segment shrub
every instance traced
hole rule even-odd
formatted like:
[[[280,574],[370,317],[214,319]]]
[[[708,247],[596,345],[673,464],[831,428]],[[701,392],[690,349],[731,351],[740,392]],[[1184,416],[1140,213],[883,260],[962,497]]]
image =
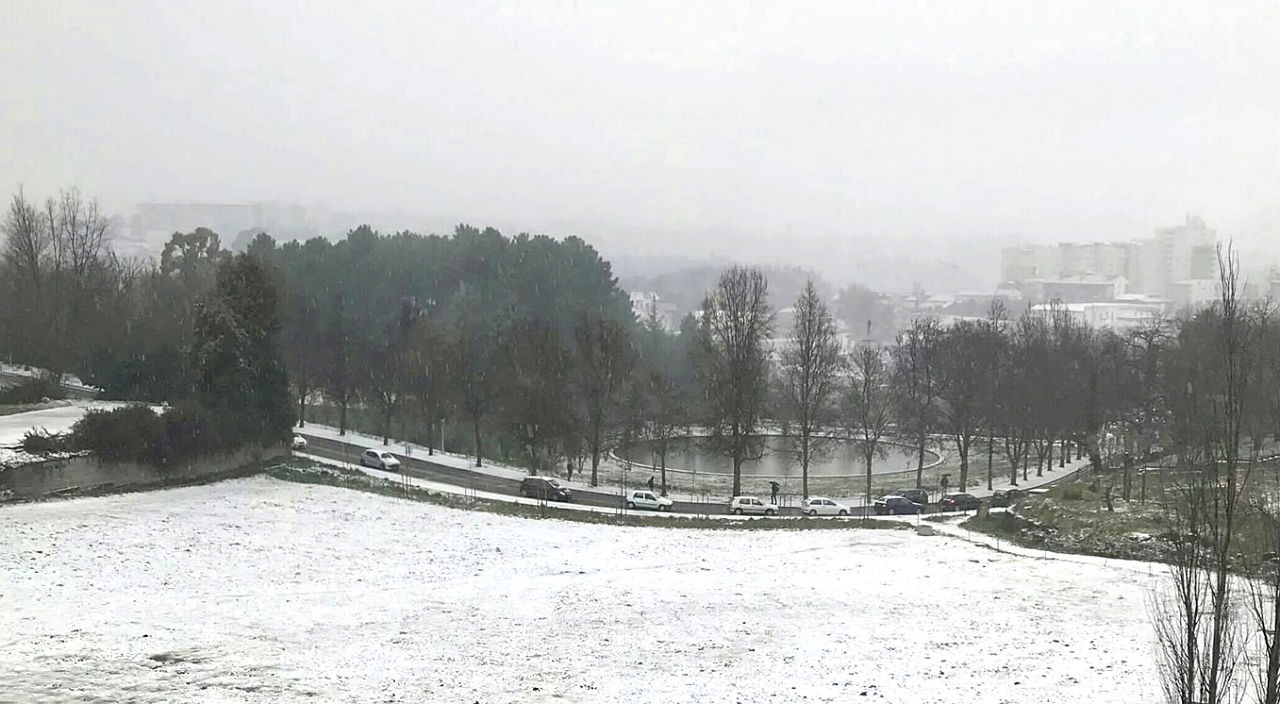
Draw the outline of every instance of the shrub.
[[[164,431],[161,456],[163,461],[177,461],[189,457],[211,453],[239,445],[235,433],[229,431],[234,419],[219,416],[193,401],[185,401],[167,409],[163,416]]]
[[[20,446],[24,453],[40,455],[66,451],[69,445],[67,437],[61,434],[51,433],[42,430],[34,429],[27,432],[22,439]]]
[[[150,407],[142,405],[132,405],[108,411],[91,410],[73,426],[71,433],[71,445],[73,449],[87,451],[105,460],[147,462],[158,464],[162,462],[161,443],[164,433],[163,420]]]
[[[26,381],[16,386],[5,389],[0,389],[0,405],[15,405],[36,403],[48,399],[62,399],[66,397],[65,393],[59,384],[47,379],[40,378]]]

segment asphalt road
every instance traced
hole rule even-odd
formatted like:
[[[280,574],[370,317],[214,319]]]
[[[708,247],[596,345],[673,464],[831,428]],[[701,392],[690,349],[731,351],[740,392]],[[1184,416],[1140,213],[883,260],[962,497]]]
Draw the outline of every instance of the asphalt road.
[[[491,475],[487,473],[440,464],[425,458],[393,453],[401,460],[400,472],[409,476],[481,491],[520,497],[520,481]],[[359,455],[367,447],[359,444],[343,442],[298,431],[297,434],[307,438],[307,452],[330,459],[359,464]],[[574,487],[572,501],[577,504],[615,509],[621,505],[623,499],[618,493]],[[692,515],[722,514],[728,510],[725,503],[675,501],[671,509],[672,513]],[[785,516],[800,516],[799,507],[783,507],[779,514]],[[852,507],[853,515],[862,516],[861,507]]]

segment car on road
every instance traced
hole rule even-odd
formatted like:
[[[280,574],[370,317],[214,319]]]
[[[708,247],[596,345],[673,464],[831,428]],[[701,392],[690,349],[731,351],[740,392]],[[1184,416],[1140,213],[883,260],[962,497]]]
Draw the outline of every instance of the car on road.
[[[801,513],[808,516],[847,516],[851,514],[851,509],[845,505],[825,497],[810,497],[801,503]]]
[[[881,515],[900,515],[917,514],[921,513],[923,509],[922,505],[905,497],[897,495],[887,495],[875,500],[873,505],[875,513]]]
[[[888,495],[900,496],[906,498],[915,503],[925,506],[929,504],[929,497],[926,490],[919,488],[904,488],[891,491]]]
[[[400,460],[389,452],[383,450],[367,449],[361,454],[360,461],[361,466],[373,468],[388,471],[397,471],[400,467]]]
[[[293,450],[304,450],[307,446],[307,441],[305,437],[298,435],[294,435],[291,444]]]
[[[561,484],[556,478],[540,476],[527,476],[522,479],[520,490],[523,496],[544,501],[562,501],[567,502],[572,500],[572,493],[570,489]]]
[[[747,514],[772,516],[778,514],[778,506],[772,503],[764,502],[759,498],[751,496],[736,496],[731,499],[728,509],[730,514],[741,515]]]
[[[631,490],[626,497],[626,507],[629,509],[645,509],[661,511],[669,511],[674,503],[671,499],[667,498],[648,490]]]
[[[981,506],[982,502],[979,498],[967,493],[956,493],[943,496],[938,503],[941,510],[948,511],[965,511],[976,510]]]

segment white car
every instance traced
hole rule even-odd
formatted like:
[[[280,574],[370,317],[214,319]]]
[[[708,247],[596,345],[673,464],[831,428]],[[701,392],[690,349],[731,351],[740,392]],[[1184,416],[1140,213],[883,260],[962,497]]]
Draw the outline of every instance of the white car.
[[[729,513],[739,515],[749,514],[758,515],[765,515],[769,516],[778,514],[778,507],[776,504],[764,502],[756,497],[746,496],[733,497],[729,505]]]
[[[298,435],[294,435],[292,439],[292,449],[297,450],[304,450],[307,446],[307,441],[305,437]]]
[[[846,516],[851,515],[852,511],[849,507],[833,500],[829,498],[821,497],[811,497],[802,502],[801,507],[801,512],[808,516]]]
[[[626,507],[629,509],[647,509],[661,511],[669,511],[673,504],[672,500],[666,497],[661,496],[651,491],[643,490],[634,490],[627,493],[626,500]]]
[[[390,471],[395,471],[399,469],[401,462],[389,452],[372,449],[367,449],[362,454],[360,460],[361,466]]]

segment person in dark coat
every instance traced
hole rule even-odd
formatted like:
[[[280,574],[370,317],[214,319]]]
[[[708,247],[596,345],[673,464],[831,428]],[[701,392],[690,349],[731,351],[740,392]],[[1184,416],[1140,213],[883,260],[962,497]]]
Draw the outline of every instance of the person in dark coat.
[[[780,484],[776,481],[770,481],[771,495],[771,503],[777,503],[779,493],[780,489]]]
[[[647,484],[649,491],[654,491],[654,479],[652,475],[648,479]]]

